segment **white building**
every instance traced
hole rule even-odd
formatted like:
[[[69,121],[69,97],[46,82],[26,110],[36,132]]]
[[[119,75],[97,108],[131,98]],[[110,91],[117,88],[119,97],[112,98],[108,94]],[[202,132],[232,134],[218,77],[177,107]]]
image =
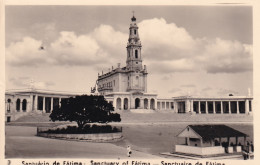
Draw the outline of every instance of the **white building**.
[[[14,90],[6,91],[5,96],[5,106],[6,112],[5,110],[6,121],[13,121],[32,112],[35,113],[50,113],[55,107],[60,106],[61,100],[64,98],[72,97],[79,94],[72,93],[53,91],[43,90],[39,90],[32,88],[27,88],[29,89],[18,90]]]
[[[141,54],[142,47],[138,32],[138,27],[136,23],[136,19],[133,15],[129,30],[129,37],[126,49],[127,49],[126,60],[126,66],[122,67],[121,68],[119,63],[117,68],[112,68],[112,70],[106,74],[102,74],[98,76],[97,85],[97,89],[100,94],[105,96],[108,101],[112,102],[115,108],[120,110],[137,109],[157,109],[157,94],[147,93],[147,73],[148,75],[147,69],[145,64],[143,67],[142,60],[142,52]]]

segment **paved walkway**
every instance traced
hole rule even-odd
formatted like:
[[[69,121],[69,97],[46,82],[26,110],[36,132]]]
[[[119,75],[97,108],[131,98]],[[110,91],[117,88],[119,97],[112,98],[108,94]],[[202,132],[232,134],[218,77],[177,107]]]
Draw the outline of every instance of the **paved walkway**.
[[[14,126],[6,126],[6,158],[100,158],[123,159],[127,159],[126,152],[126,148],[121,147],[110,143],[101,143],[81,142],[61,140],[55,139],[51,139],[40,137],[35,136],[36,132],[36,127]],[[137,151],[133,151],[132,159],[136,158],[140,159],[141,158],[157,159],[161,157]]]

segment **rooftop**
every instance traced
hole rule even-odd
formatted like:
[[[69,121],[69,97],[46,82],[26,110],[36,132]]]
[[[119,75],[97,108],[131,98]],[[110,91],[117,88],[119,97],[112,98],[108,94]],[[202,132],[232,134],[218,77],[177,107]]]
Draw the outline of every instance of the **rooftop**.
[[[248,135],[234,129],[225,125],[188,125],[188,127],[189,127],[195,131],[196,133],[200,135],[202,139],[210,139],[224,137],[243,137],[248,136]]]

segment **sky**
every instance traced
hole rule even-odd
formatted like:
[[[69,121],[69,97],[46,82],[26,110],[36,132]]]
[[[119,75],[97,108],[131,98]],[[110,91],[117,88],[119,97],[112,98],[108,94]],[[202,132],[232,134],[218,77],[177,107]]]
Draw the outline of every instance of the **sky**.
[[[143,64],[148,66],[148,92],[157,94],[161,97],[172,97],[190,94],[204,96],[225,96],[229,94],[238,95],[247,95],[249,87],[252,94],[253,84],[253,73],[252,8],[248,6],[6,6],[6,20],[5,25],[6,45],[6,89],[19,89],[28,88],[33,79],[35,88],[62,91],[88,93],[95,84],[98,73],[107,72],[109,68],[116,67],[118,62],[125,67],[126,59],[126,49],[130,22],[134,12],[139,29],[139,34],[142,45]],[[41,45],[45,49],[40,49]]]

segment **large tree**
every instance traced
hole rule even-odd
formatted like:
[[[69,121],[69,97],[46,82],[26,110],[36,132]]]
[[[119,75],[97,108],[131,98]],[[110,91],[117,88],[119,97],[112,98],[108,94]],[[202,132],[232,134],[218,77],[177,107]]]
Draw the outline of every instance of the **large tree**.
[[[104,96],[86,95],[81,95],[83,96],[69,97],[71,98],[62,99],[60,108],[55,108],[50,115],[51,120],[54,121],[73,121],[77,122],[79,128],[83,128],[85,124],[90,123],[105,123],[114,121],[115,122],[120,122],[121,120],[120,115],[116,113],[111,112],[115,110],[114,109],[113,105],[105,100]]]

